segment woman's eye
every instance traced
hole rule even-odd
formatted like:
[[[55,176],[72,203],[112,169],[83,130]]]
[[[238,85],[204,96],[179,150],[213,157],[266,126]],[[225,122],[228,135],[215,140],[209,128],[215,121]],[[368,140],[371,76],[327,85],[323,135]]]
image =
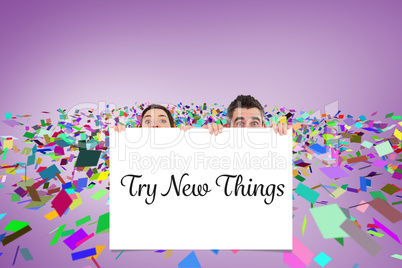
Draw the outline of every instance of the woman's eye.
[[[166,123],[167,121],[164,119],[161,120],[162,123]]]
[[[243,123],[242,122],[238,122],[238,126],[243,126]]]
[[[145,122],[146,124],[150,124],[150,120],[146,120]]]

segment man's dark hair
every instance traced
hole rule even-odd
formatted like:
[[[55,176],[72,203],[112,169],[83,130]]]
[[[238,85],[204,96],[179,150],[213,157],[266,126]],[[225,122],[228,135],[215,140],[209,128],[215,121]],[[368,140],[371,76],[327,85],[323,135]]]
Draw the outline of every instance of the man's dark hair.
[[[172,116],[172,115],[168,109],[161,105],[156,104],[152,104],[147,107],[147,108],[143,110],[141,117],[141,128],[142,126],[143,121],[143,117],[149,110],[156,109],[160,109],[164,111],[169,119],[170,127],[174,127],[175,125],[174,120]]]
[[[231,122],[235,108],[246,108],[248,109],[253,108],[257,108],[260,110],[262,119],[262,123],[264,124],[265,114],[264,109],[259,101],[250,95],[238,95],[236,99],[231,102],[227,110],[227,115],[229,124],[232,124],[229,122]]]

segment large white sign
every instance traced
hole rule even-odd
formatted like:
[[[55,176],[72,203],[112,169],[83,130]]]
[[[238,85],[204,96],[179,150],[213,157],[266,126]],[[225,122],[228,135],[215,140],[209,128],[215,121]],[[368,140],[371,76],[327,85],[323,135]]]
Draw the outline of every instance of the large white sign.
[[[156,250],[160,249],[189,250],[204,249],[237,250],[292,250],[292,133],[281,136],[266,128],[228,128],[218,135],[212,135],[205,129],[192,129],[186,132],[175,129],[131,128],[119,133],[112,130],[110,136],[110,250]]]

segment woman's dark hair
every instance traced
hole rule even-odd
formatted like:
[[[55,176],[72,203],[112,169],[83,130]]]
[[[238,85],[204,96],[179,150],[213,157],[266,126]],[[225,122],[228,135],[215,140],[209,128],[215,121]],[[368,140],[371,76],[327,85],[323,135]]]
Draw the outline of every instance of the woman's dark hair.
[[[156,109],[160,109],[164,111],[169,119],[170,127],[174,127],[175,125],[174,120],[169,110],[163,106],[161,105],[156,104],[152,104],[143,110],[141,117],[141,126],[142,128],[143,117],[149,110]]]

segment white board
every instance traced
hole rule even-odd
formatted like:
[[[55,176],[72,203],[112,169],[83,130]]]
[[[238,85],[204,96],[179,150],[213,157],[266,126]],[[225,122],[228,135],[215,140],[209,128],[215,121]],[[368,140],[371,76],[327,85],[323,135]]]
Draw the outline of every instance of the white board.
[[[208,249],[231,250],[292,250],[292,133],[282,136],[266,128],[226,128],[219,136],[212,135],[205,129],[192,129],[186,132],[175,129],[131,128],[119,133],[112,130],[110,136],[110,250],[155,250],[162,249],[185,250]],[[140,194],[139,185],[143,186]]]

